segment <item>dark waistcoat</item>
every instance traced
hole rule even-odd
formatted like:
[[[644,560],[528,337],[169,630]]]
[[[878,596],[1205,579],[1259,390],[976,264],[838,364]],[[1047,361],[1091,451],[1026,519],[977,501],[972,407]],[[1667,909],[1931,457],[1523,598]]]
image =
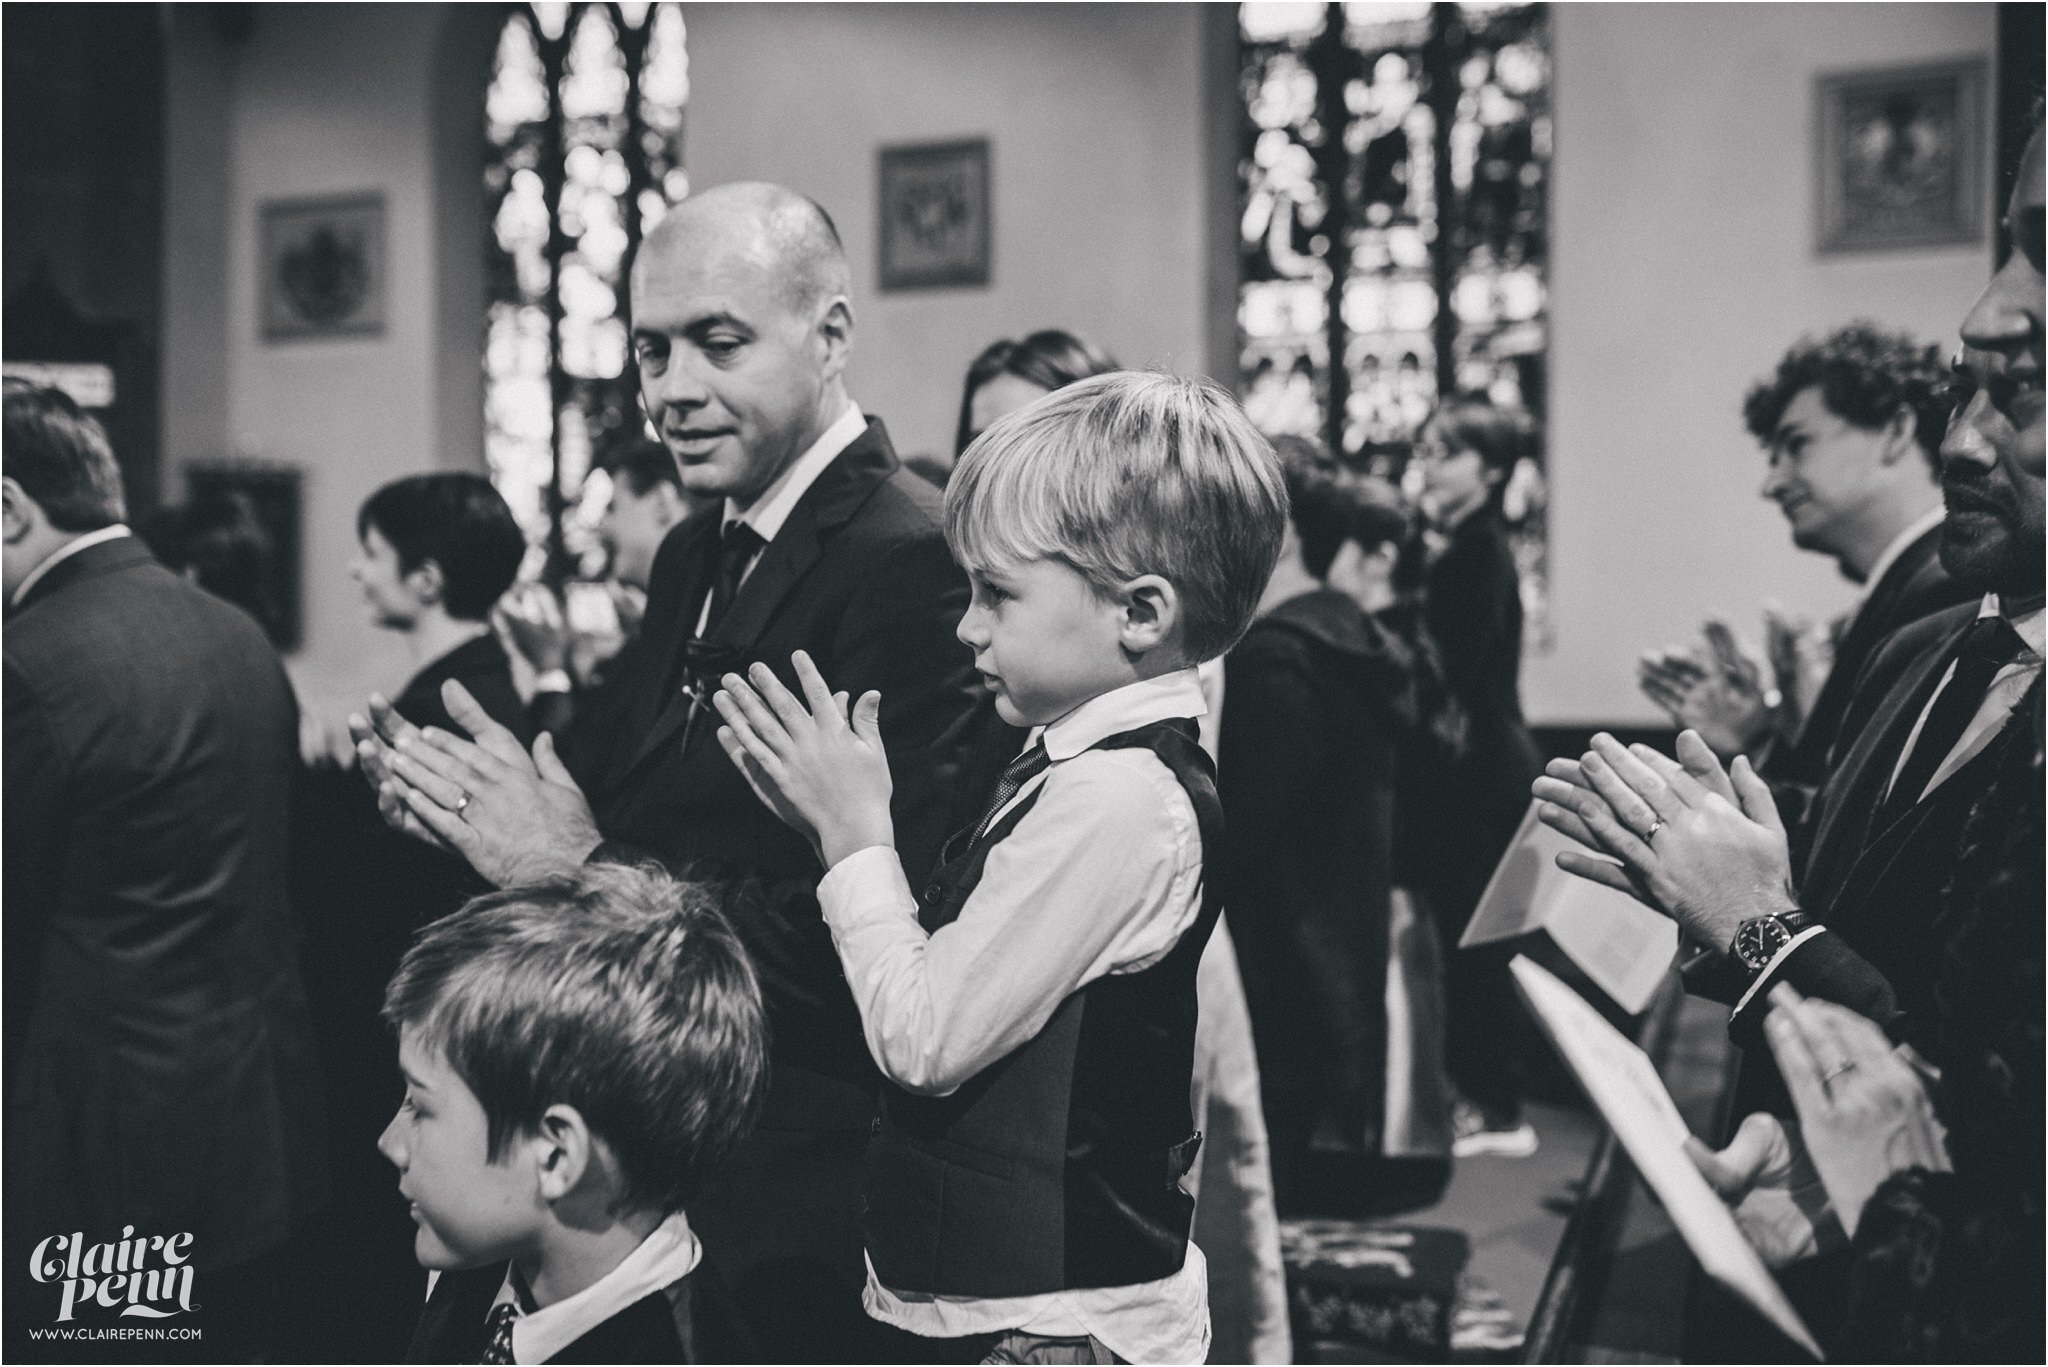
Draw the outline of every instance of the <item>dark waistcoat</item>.
[[[1221,906],[1216,880],[1205,876],[1197,920],[1162,960],[1141,972],[1104,976],[1068,996],[1039,1034],[944,1097],[916,1096],[891,1086],[868,1162],[863,1236],[878,1279],[892,1290],[993,1298],[1149,1282],[1172,1275],[1184,1265],[1193,1201],[1180,1184],[1199,1146],[1189,1102],[1197,1014],[1196,968]],[[1108,737],[1092,749],[1147,747],[1174,773],[1194,807],[1205,856],[1222,848],[1222,815],[1211,765],[1190,722],[1175,719]],[[1013,830],[1038,799],[1034,789],[972,846],[964,834],[950,843],[920,902],[920,921],[930,933],[954,920],[979,881],[990,849]]]

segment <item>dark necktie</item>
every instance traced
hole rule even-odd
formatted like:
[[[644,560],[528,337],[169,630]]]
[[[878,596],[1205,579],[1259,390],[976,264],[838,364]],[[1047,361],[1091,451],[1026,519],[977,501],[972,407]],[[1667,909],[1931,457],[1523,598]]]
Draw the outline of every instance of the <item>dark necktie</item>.
[[[1050,760],[1041,740],[1008,764],[1001,774],[989,804],[974,829],[969,848],[981,840],[998,814],[1017,794],[1024,785],[1049,766]]]
[[[2026,646],[2004,616],[1980,617],[1964,637],[1957,654],[1954,672],[1930,708],[1919,734],[1882,810],[1890,818],[1914,807],[1938,769],[1963,736],[2000,669],[2017,660]]]
[[[515,1362],[512,1344],[513,1327],[520,1314],[519,1306],[512,1302],[503,1302],[493,1306],[486,1322],[491,1336],[481,1359],[484,1364],[509,1364]]]
[[[750,526],[740,520],[727,525],[722,532],[715,561],[713,581],[703,635],[708,638],[715,632],[734,599],[749,565],[767,542]]]

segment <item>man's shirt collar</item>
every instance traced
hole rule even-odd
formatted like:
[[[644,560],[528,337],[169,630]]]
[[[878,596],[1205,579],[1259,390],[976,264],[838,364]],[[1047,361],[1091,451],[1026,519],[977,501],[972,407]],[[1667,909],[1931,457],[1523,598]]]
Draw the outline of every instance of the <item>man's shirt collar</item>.
[[[729,498],[725,501],[721,528],[737,521],[745,522],[766,543],[774,540],[800,500],[830,463],[866,431],[866,421],[857,404],[850,401],[846,410],[744,510]]]
[[[33,569],[17,587],[8,604],[10,609],[18,608],[34,585],[58,565],[76,554],[93,546],[131,535],[131,531],[125,524],[117,523],[79,536],[54,551]]]
[[[1062,717],[1034,732],[1032,740],[1043,740],[1049,760],[1056,762],[1073,757],[1105,738],[1170,718],[1201,718],[1207,710],[1196,667],[1190,667],[1123,686],[1089,699]]]
[[[1980,606],[1978,618],[2005,615],[2037,662],[2042,658],[2044,650],[2044,634],[2048,634],[2048,625],[2044,625],[2044,605],[2039,601],[2015,615],[2005,612],[2000,594],[1992,593],[1986,595]]]
[[[514,1322],[512,1336],[514,1360],[519,1363],[544,1363],[585,1335],[636,1302],[676,1282],[693,1271],[701,1257],[701,1247],[683,1212],[672,1214],[608,1274],[576,1294],[554,1304],[521,1314]],[[515,1274],[509,1269],[493,1304],[525,1304],[515,1282]]]

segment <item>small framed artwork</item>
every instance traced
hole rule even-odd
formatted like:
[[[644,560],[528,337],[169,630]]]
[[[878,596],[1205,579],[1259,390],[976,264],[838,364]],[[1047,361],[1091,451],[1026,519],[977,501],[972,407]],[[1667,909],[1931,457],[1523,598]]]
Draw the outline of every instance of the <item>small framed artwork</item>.
[[[990,278],[991,238],[988,142],[984,139],[883,148],[879,165],[879,285],[884,290],[987,285]]]
[[[1822,253],[1974,244],[1982,241],[1985,226],[1986,124],[1984,63],[1976,60],[1823,75],[1817,89],[1816,177],[1818,189],[1818,248]]]
[[[381,194],[362,194],[343,197],[268,202],[261,207],[259,304],[263,337],[276,340],[380,333],[384,328],[387,266],[384,203]]]

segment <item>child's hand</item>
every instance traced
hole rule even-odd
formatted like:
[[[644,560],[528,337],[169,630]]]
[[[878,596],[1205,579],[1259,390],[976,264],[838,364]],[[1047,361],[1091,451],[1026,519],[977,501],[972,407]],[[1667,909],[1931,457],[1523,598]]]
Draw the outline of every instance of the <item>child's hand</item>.
[[[810,708],[790,693],[763,663],[752,666],[749,680],[727,673],[712,703],[727,724],[719,729],[719,741],[767,805],[794,828],[809,835],[828,869],[850,854],[876,844],[894,848],[889,803],[892,787],[878,724],[880,695],[870,690],[849,711],[846,693],[832,693],[806,653],[798,650],[791,659]]]

